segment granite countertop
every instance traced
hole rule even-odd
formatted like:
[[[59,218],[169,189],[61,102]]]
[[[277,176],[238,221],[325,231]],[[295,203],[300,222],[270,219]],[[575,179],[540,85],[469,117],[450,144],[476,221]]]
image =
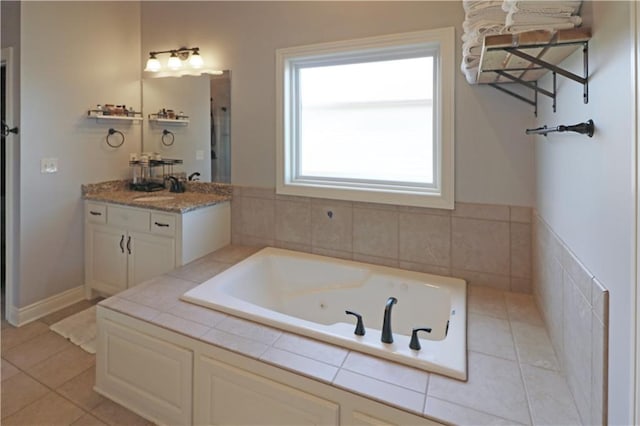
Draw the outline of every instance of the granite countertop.
[[[502,425],[581,424],[575,404],[532,296],[482,287],[469,286],[467,302],[468,318],[467,340],[468,360],[468,380],[463,382],[294,334],[181,301],[182,294],[257,251],[256,247],[229,246],[100,302],[100,307],[116,311],[201,341],[221,347],[412,413],[440,422],[463,425]]]
[[[87,200],[104,202],[176,213],[184,213],[223,202],[230,201],[232,197],[232,186],[226,184],[203,182],[186,182],[186,190],[182,193],[173,193],[166,190],[150,192],[133,191],[128,188],[129,181],[119,180],[86,185],[82,185],[82,193],[83,199]],[[145,200],[139,199],[149,197],[172,197],[171,199]]]

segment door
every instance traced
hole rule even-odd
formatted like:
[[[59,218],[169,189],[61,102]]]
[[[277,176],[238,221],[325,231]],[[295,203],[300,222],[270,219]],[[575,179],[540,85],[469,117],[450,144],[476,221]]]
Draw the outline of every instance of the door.
[[[158,276],[175,268],[175,239],[170,237],[166,237],[143,233],[130,232],[127,239],[126,247],[128,254],[128,277],[129,287],[132,287],[142,282]]]
[[[127,288],[127,275],[126,232],[120,229],[102,225],[86,225],[86,275],[88,282],[91,287],[109,294],[115,294]]]

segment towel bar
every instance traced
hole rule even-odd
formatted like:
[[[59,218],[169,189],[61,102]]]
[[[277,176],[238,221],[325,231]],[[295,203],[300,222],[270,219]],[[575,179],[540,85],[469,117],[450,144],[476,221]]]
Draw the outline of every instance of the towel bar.
[[[565,132],[569,131],[578,133],[582,134],[586,134],[590,137],[592,137],[594,133],[594,123],[591,119],[586,122],[581,123],[573,125],[560,125],[554,128],[548,128],[546,125],[542,127],[533,129],[526,129],[526,135],[535,134],[541,134],[545,136],[549,133],[554,132]]]

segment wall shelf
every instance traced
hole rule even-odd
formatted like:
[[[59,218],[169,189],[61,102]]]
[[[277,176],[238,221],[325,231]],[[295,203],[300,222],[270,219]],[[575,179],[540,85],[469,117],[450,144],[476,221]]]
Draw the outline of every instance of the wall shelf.
[[[99,120],[116,121],[143,121],[142,112],[133,112],[133,115],[105,115],[102,111],[96,110],[89,110],[87,113],[87,118]]]
[[[187,119],[173,119],[153,118],[149,117],[149,122],[156,123],[160,123],[170,125],[188,125],[190,121],[187,117]]]
[[[153,113],[148,115],[149,122],[154,123],[160,123],[164,125],[188,125],[190,121],[188,116],[181,113],[174,116],[174,118],[170,118],[163,114]]]
[[[556,109],[556,78],[557,74],[583,85],[583,102],[588,104],[588,42],[591,37],[590,28],[573,28],[554,32],[539,30],[515,34],[506,34],[486,36],[484,41],[477,80],[477,84],[487,84],[501,91],[519,99],[533,106],[537,115],[538,93],[552,99],[554,113]],[[581,47],[583,54],[583,76],[577,75],[557,65],[565,59]],[[538,86],[537,81],[549,72],[553,74],[551,91]],[[531,91],[530,98],[507,87],[512,84],[517,84]]]

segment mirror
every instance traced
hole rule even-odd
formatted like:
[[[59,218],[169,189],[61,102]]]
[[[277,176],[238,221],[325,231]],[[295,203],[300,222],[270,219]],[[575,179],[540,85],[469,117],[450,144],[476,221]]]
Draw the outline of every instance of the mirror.
[[[142,90],[142,108],[145,119],[143,129],[142,150],[146,152],[157,152],[164,158],[179,159],[184,161],[179,170],[184,171],[188,176],[196,172],[200,173],[199,180],[209,182],[230,183],[231,179],[231,126],[230,92],[231,88],[230,72],[226,70],[220,75],[187,76],[143,79]]]

